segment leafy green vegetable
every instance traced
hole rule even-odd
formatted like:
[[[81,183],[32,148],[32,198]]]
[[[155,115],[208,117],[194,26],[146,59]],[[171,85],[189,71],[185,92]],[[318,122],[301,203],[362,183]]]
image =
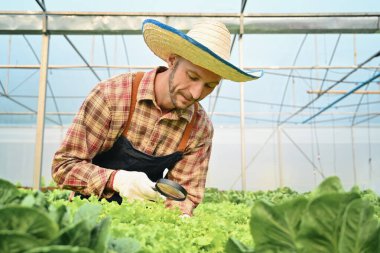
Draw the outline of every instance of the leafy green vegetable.
[[[92,229],[89,248],[93,249],[96,253],[105,253],[108,246],[110,234],[111,219],[108,216],[107,218],[103,219],[100,223]]]
[[[76,223],[83,220],[87,220],[88,221],[90,226],[93,227],[97,222],[97,218],[100,214],[102,209],[102,206],[98,204],[94,203],[91,204],[87,203],[83,205],[82,205],[75,213],[73,222]]]
[[[360,197],[355,193],[327,193],[314,199],[312,199],[308,206],[307,212],[303,216],[301,228],[299,232],[299,241],[307,248],[316,252],[339,252],[338,246],[339,244],[339,239],[343,222],[344,213],[348,204]]]
[[[361,198],[360,192],[356,187],[349,192],[344,192],[339,179],[335,176],[327,179],[307,197],[300,197],[277,204],[269,203],[263,200],[257,202],[253,205],[250,225],[252,235],[255,245],[255,252],[259,253],[263,252],[268,253],[274,252],[289,253],[361,253],[379,252],[380,225],[373,208],[369,202]],[[230,240],[227,245],[227,252],[244,252],[249,249],[236,240]]]
[[[0,230],[0,252],[13,253],[22,253],[26,251],[28,249],[37,247],[43,244],[34,237],[31,235],[22,232],[14,231],[8,231]]]
[[[9,182],[5,180],[0,179],[0,206],[3,205],[5,205],[11,203],[18,197],[19,193],[18,189],[14,185]]]
[[[312,196],[317,197],[324,194],[329,193],[343,193],[344,191],[341,182],[339,178],[335,176],[332,176],[325,179],[325,180],[321,182],[319,186],[312,192]]]
[[[0,230],[7,230],[16,231],[29,234],[33,236],[38,239],[50,240],[55,237],[58,233],[58,227],[56,223],[45,213],[37,209],[32,208],[28,207],[16,206],[9,206],[0,208]]]
[[[50,239],[37,239],[37,230],[20,227],[22,231],[18,230],[18,225],[0,227],[0,252],[35,252],[132,253],[161,253],[172,252],[191,253],[195,252],[206,253],[236,252],[243,253],[311,253],[323,253],[380,252],[380,197],[371,190],[360,191],[357,186],[348,192],[344,191],[338,178],[329,178],[312,192],[300,194],[286,187],[271,191],[244,192],[240,191],[219,191],[215,189],[206,189],[205,200],[194,212],[194,217],[187,219],[180,219],[178,210],[167,210],[162,202],[151,202],[147,201],[125,202],[120,205],[114,202],[100,201],[94,196],[87,199],[74,198],[70,203],[67,199],[67,190],[56,190],[42,193],[38,191],[22,189],[12,193],[17,197],[0,206],[0,211],[5,207],[19,207],[37,210],[54,223],[57,229],[56,235]],[[24,214],[17,219],[30,223]],[[0,192],[4,190],[0,183]],[[12,183],[5,186],[12,188]]]
[[[26,253],[94,253],[94,251],[86,248],[80,247],[67,246],[59,245],[55,245],[53,246],[47,246],[34,248],[25,252]]]
[[[52,199],[63,200],[55,196],[62,196],[62,194],[56,191],[50,194],[45,194],[39,191],[19,189],[7,181],[0,180],[0,190],[3,205],[0,204],[0,252],[14,253],[24,252],[28,249],[31,253],[39,252],[98,253],[106,253],[110,248],[121,249],[118,243],[126,245],[125,241],[121,239],[115,240],[110,245],[110,234],[111,218],[104,218],[99,224],[98,222],[102,209],[96,198],[90,198],[91,201],[96,201],[96,203],[80,202],[72,215],[66,204],[55,205],[51,205],[48,199]],[[130,239],[129,244],[134,249],[138,243]],[[126,252],[124,249],[116,252]]]
[[[62,229],[70,225],[71,221],[71,217],[68,209],[65,205],[61,205],[57,207],[50,205],[48,209],[48,213],[51,218],[57,223],[60,229]]]
[[[141,248],[140,244],[135,240],[131,238],[117,238],[115,239],[111,239],[109,243],[109,249],[112,251],[119,253],[137,253]]]
[[[380,252],[378,251],[380,244],[379,237],[380,233],[379,224],[373,214],[374,214],[373,208],[367,202],[357,199],[350,203],[345,211],[343,219],[343,224],[340,235],[339,242],[339,252],[363,252],[361,253],[369,252]]]
[[[304,197],[300,197],[278,205],[274,205],[263,201],[256,203],[252,209],[251,226],[251,230],[255,243],[256,249],[259,250],[265,249],[269,247],[274,247],[282,251],[296,251],[297,249],[296,243],[297,234],[299,230],[302,215],[306,208],[308,202]]]
[[[234,238],[229,238],[229,240],[227,242],[226,248],[226,252],[235,253],[253,253],[255,252],[253,248],[250,248],[245,245],[236,239]]]

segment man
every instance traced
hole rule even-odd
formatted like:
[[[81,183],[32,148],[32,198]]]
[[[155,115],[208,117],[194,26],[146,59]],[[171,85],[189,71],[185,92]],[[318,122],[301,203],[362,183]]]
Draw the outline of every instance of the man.
[[[166,177],[182,185],[188,192],[187,198],[182,202],[166,199],[166,207],[179,207],[183,214],[191,216],[195,207],[200,203],[203,197],[212,141],[213,131],[212,123],[198,102],[211,93],[222,78],[242,82],[260,78],[261,72],[249,74],[229,63],[231,36],[224,24],[217,22],[206,22],[198,24],[186,34],[155,20],[148,19],[143,22],[143,34],[146,44],[156,55],[167,62],[168,67],[159,67],[144,74],[129,73],[120,75],[104,81],[97,85],[85,100],[68,131],[65,139],[54,157],[52,168],[53,178],[59,186],[71,189],[84,196],[95,195],[120,202],[122,198],[155,200],[160,196],[154,189],[154,182],[163,176],[163,172],[167,167],[169,171]]]

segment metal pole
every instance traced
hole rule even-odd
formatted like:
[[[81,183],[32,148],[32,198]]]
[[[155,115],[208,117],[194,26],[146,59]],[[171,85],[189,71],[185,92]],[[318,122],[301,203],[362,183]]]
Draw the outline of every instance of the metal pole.
[[[351,134],[352,150],[352,154],[353,170],[354,184],[357,184],[357,175],[356,164],[356,160],[355,153],[356,155],[355,149],[355,145],[354,132],[354,128],[355,127],[351,126]]]
[[[241,143],[241,163],[242,185],[242,191],[246,190],[246,157],[245,136],[245,120],[244,99],[244,82],[240,83],[240,121]],[[243,17],[241,14],[240,20],[240,24],[239,45],[239,64],[242,69],[243,63],[243,32],[244,34],[243,25]]]
[[[379,95],[380,93],[380,91],[373,91],[359,90],[352,93],[353,94],[371,95]],[[331,90],[324,93],[327,94],[345,94],[349,92],[346,90]],[[320,94],[325,91],[313,90],[307,90],[306,92],[309,94]]]
[[[284,186],[283,169],[283,161],[282,148],[281,131],[281,126],[278,126],[277,129],[277,137],[278,155],[278,159],[279,165],[278,163],[279,173],[279,187],[283,187]]]
[[[37,117],[37,123],[36,138],[35,149],[34,170],[33,185],[33,189],[39,189],[40,187],[42,166],[43,150],[44,131],[45,115],[46,96],[47,80],[48,64],[49,46],[49,42],[50,36],[46,33],[42,35],[41,63],[40,71],[39,90],[38,104]]]

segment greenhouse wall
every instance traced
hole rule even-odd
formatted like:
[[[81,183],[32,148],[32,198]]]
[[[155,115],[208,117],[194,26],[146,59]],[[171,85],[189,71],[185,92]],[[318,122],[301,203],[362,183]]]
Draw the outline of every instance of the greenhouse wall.
[[[268,190],[283,186],[287,186],[302,192],[311,190],[322,181],[323,176],[338,175],[347,189],[356,184],[363,188],[370,188],[380,193],[380,178],[380,127],[317,127],[294,127],[271,128],[265,127],[246,127],[245,132],[246,158],[246,180],[247,190]],[[33,180],[35,139],[36,129],[32,127],[0,127],[0,158],[1,164],[0,177],[27,186],[32,186]],[[215,126],[213,150],[208,173],[207,187],[214,187],[224,190],[231,189],[242,190],[241,170],[241,141],[240,128],[231,126],[225,127]],[[46,184],[52,181],[50,170],[52,158],[60,143],[65,135],[67,128],[46,128],[44,138],[43,170],[42,175]]]

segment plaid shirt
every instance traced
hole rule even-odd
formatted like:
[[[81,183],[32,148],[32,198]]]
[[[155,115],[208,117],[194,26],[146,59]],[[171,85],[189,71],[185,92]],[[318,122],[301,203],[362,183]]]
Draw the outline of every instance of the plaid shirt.
[[[91,163],[93,157],[97,154],[109,150],[122,133],[125,127],[129,112],[131,95],[132,73],[119,75],[98,84],[91,92],[82,105],[67,133],[65,138],[55,155],[52,166],[53,178],[60,187],[71,189],[86,195],[93,194],[107,198],[112,196],[113,192],[106,192],[105,187],[113,170],[97,166]],[[141,81],[137,97],[136,107],[128,131],[128,138],[135,148],[149,155],[160,156],[171,154],[176,151],[187,123],[191,120],[194,110],[194,106],[184,109],[175,109],[163,116],[155,100],[154,89],[154,81],[156,72],[163,71],[167,68],[160,67],[145,74]],[[188,195],[187,199],[182,202],[167,200],[165,206],[170,207],[178,206],[183,213],[192,214],[192,210],[202,201],[205,186],[207,170],[210,157],[213,132],[212,123],[200,105],[196,115],[196,120],[183,157],[168,174],[168,178],[177,182],[187,189]]]

